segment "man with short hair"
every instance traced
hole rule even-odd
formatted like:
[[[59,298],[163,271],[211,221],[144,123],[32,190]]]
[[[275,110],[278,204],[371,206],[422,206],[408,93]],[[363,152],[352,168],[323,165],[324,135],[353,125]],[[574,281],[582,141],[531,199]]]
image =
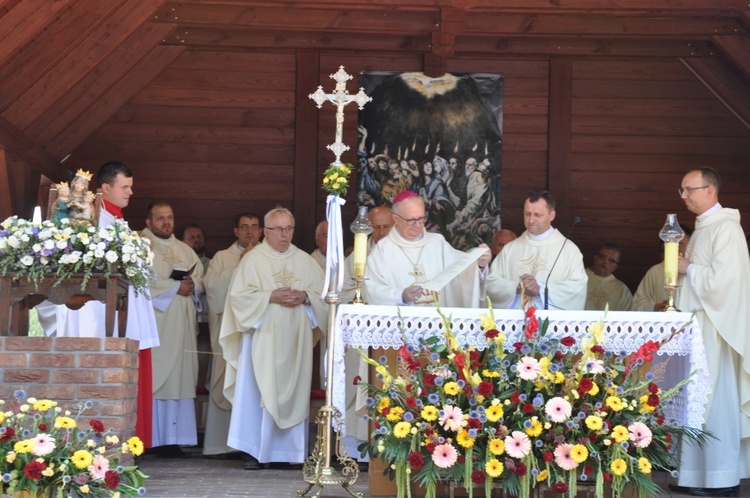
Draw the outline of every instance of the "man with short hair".
[[[422,285],[437,277],[457,259],[464,257],[464,253],[454,248],[439,234],[427,232],[424,227],[425,221],[425,206],[423,200],[412,191],[405,191],[394,198],[392,210],[393,230],[376,245],[367,261],[367,278],[365,286],[371,304],[396,305],[425,305],[435,303],[434,296]],[[437,294],[440,306],[465,307],[479,307],[479,285],[480,271],[488,265],[491,255],[488,249],[478,260],[479,269],[473,264],[460,273]],[[488,247],[484,243],[480,247]]]
[[[203,454],[208,455],[224,454],[234,451],[227,444],[227,440],[231,415],[231,404],[226,398],[223,393],[226,364],[219,341],[221,324],[226,298],[231,280],[242,257],[259,243],[261,229],[259,217],[255,213],[246,212],[235,217],[233,230],[236,240],[229,248],[216,252],[210,263],[204,279],[204,284],[209,310],[209,323],[212,357],[206,429],[204,435]]]
[[[155,279],[151,286],[152,299],[161,345],[152,351],[154,412],[153,447],[165,447],[155,452],[164,456],[177,456],[181,454],[180,445],[197,445],[197,432],[194,403],[198,373],[196,308],[199,304],[198,297],[203,290],[202,279],[203,270],[200,260],[192,248],[174,237],[174,217],[171,205],[163,200],[149,204],[146,220],[147,228],[142,231],[142,236],[150,240],[154,251],[154,265]],[[175,272],[188,272],[180,281],[172,277],[180,277]]]
[[[526,230],[519,238],[507,244],[492,264],[486,284],[486,292],[496,308],[524,308],[523,296],[539,309],[544,309],[545,300],[551,309],[582,310],[585,306],[587,286],[587,277],[584,269],[582,254],[576,245],[550,225],[556,216],[554,196],[548,191],[536,191],[531,193],[524,203],[524,223]]]
[[[193,249],[198,256],[204,268],[204,275],[208,268],[211,259],[205,253],[205,237],[201,227],[196,223],[189,223],[182,231],[181,240]]]
[[[241,259],[230,285],[220,331],[220,342],[226,362],[224,393],[233,406],[228,441],[228,446],[246,452],[258,460],[255,468],[270,462],[302,463],[307,456],[307,441],[315,334],[327,329],[328,307],[321,297],[324,283],[324,273],[309,255],[292,244],[295,222],[290,210],[278,207],[268,212],[264,218],[264,241]]]
[[[626,285],[612,274],[618,267],[622,257],[622,251],[619,245],[612,242],[605,242],[594,255],[592,267],[586,269],[588,279],[586,307],[587,310],[604,310],[607,305],[609,310],[616,311],[629,311],[632,304],[632,294]]]
[[[703,167],[689,172],[683,177],[679,192],[688,210],[697,215],[694,231],[684,255],[679,257],[680,289],[677,306],[681,310],[694,313],[702,331],[709,371],[713,382],[712,389],[705,407],[705,429],[712,432],[716,439],[709,438],[702,447],[682,444],[677,491],[697,496],[739,496],[739,480],[750,476],[750,341],[747,334],[750,329],[750,265],[747,245],[738,210],[723,207],[719,202],[721,183],[718,173],[712,168]]]
[[[495,257],[500,253],[505,245],[517,238],[516,234],[512,231],[508,229],[500,229],[494,233],[491,245],[490,246],[493,262]]]
[[[317,224],[315,231],[315,237],[316,249],[310,254],[313,258],[320,266],[323,271],[326,272],[326,260],[328,237],[328,221],[324,220]]]

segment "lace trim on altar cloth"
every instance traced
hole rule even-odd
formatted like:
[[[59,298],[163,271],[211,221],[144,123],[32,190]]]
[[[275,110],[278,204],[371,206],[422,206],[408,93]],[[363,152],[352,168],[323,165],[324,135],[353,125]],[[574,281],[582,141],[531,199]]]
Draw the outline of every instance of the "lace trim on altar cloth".
[[[549,317],[550,323],[545,340],[570,336],[576,339],[576,345],[570,348],[561,348],[563,352],[575,353],[582,339],[590,334],[587,330],[590,325],[604,319],[606,340],[604,346],[605,350],[624,355],[632,353],[649,340],[660,342],[669,338],[673,331],[685,326],[684,330],[661,347],[652,364],[655,379],[664,390],[669,389],[693,373],[691,380],[684,386],[670,404],[663,407],[666,417],[688,427],[701,428],[704,422],[705,405],[712,386],[701,329],[690,313],[628,312],[610,312],[605,316],[601,311],[550,311],[538,310],[537,315],[540,322]],[[412,307],[340,305],[336,316],[334,350],[334,371],[332,391],[332,403],[341,413],[345,413],[345,388],[352,380],[347,378],[344,365],[344,347],[398,349],[403,345],[399,314],[403,322],[404,335],[408,343],[417,348],[425,338],[443,335],[443,322],[435,307]],[[462,308],[442,308],[443,314],[451,319],[453,333],[464,348],[471,345],[478,349],[485,349],[486,341],[481,326],[480,316],[489,310]],[[501,331],[506,334],[506,348],[510,350],[523,332],[524,316],[522,310],[495,310],[494,317]]]

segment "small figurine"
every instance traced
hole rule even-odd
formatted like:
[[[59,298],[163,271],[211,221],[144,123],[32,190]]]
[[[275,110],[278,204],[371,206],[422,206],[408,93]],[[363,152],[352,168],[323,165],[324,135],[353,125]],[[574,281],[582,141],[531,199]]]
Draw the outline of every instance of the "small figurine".
[[[91,221],[93,218],[93,210],[92,201],[88,199],[88,186],[93,174],[89,172],[79,169],[71,183],[71,199],[68,205],[70,209],[69,214],[69,219],[77,219]]]
[[[63,219],[69,218],[70,187],[67,182],[63,182],[56,184],[57,190],[57,198],[53,209],[52,220],[56,225],[60,225]]]

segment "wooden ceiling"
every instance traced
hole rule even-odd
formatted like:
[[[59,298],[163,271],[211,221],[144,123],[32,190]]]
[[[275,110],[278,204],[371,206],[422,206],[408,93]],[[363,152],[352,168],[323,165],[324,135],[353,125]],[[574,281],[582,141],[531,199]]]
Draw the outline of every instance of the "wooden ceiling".
[[[60,163],[132,98],[149,99],[148,92],[140,92],[186,49],[216,53],[261,50],[321,50],[354,54],[369,51],[422,56],[426,74],[442,74],[450,57],[489,54],[529,58],[554,55],[607,56],[664,56],[684,58],[721,57],[743,81],[750,82],[750,8],[746,0],[389,0],[272,1],[204,0],[180,2],[145,0],[0,0],[0,146],[28,167],[54,180],[64,178],[69,171]]]

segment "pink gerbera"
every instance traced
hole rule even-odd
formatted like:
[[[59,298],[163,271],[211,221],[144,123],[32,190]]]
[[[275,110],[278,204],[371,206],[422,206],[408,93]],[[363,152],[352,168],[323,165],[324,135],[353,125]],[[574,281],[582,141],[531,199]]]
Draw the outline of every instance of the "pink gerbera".
[[[55,448],[55,439],[48,434],[44,433],[40,433],[33,439],[35,443],[33,449],[30,451],[36,456],[45,456],[51,453]]]
[[[521,379],[528,380],[535,380],[539,374],[541,370],[540,364],[537,359],[530,357],[523,357],[517,365],[517,369],[518,375]]]
[[[431,457],[436,466],[442,468],[448,468],[452,466],[456,463],[458,455],[457,450],[450,444],[446,443],[435,447]]]
[[[88,470],[91,475],[93,479],[104,479],[106,474],[107,470],[109,470],[109,463],[106,457],[100,454],[98,454],[93,457],[93,462],[88,468]]]
[[[563,398],[559,397],[554,397],[545,403],[545,412],[549,417],[552,422],[560,423],[565,421],[571,416],[572,408],[569,402]]]
[[[579,464],[571,457],[571,451],[573,446],[570,444],[561,444],[555,448],[554,453],[555,459],[555,463],[560,467],[565,470],[571,470],[576,468]]]
[[[586,372],[593,374],[601,374],[605,372],[603,361],[598,359],[588,359],[585,366]]]
[[[643,448],[648,447],[652,440],[652,433],[650,429],[644,424],[640,422],[635,422],[630,425],[628,429],[630,434],[630,439],[636,447]]]
[[[462,411],[459,407],[448,405],[443,405],[443,414],[439,418],[439,424],[447,430],[458,431],[464,424],[464,419]]]
[[[531,442],[527,435],[520,431],[513,431],[510,435],[505,438],[505,452],[510,456],[514,458],[522,458],[528,455],[531,450]]]

